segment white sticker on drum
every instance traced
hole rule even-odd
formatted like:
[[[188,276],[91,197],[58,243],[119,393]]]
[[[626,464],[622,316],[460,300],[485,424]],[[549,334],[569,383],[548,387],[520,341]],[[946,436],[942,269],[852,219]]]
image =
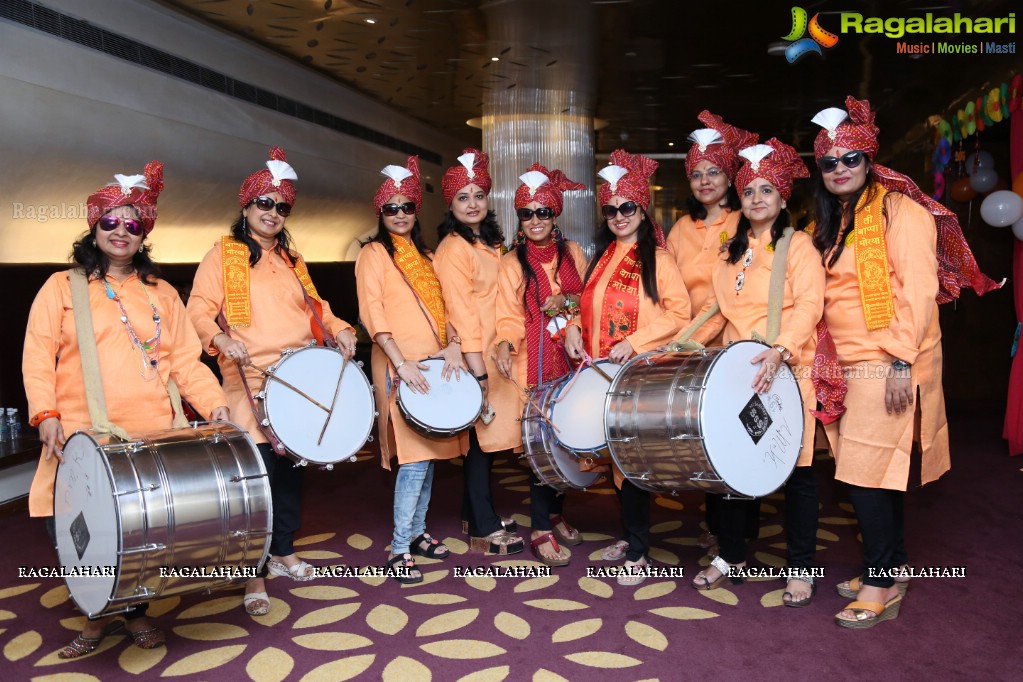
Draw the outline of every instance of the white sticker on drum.
[[[552,399],[553,403],[550,419],[558,429],[555,437],[561,445],[575,452],[588,453],[597,451],[606,447],[604,419],[606,397],[611,384],[609,380],[590,365],[559,387]],[[623,366],[605,361],[596,362],[602,372],[613,379]]]
[[[453,375],[446,381],[441,377],[444,361],[440,358],[430,358],[420,361],[429,367],[422,374],[431,388],[427,394],[413,392],[405,382],[400,382],[398,390],[401,404],[407,414],[422,426],[419,428],[450,434],[469,428],[479,417],[483,403],[483,393],[479,382],[463,373],[457,381]]]
[[[706,453],[718,475],[738,494],[754,497],[770,494],[782,486],[794,467],[802,444],[804,412],[799,389],[794,376],[788,366],[783,365],[767,393],[758,394],[753,391],[752,384],[760,366],[751,364],[750,360],[764,350],[766,346],[753,342],[740,342],[731,345],[718,356],[708,375],[701,407],[700,418]]]

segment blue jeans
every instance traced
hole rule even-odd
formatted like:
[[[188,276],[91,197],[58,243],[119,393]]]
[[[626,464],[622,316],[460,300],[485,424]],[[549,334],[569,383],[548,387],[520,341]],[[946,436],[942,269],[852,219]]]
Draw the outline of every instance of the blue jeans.
[[[396,478],[393,513],[394,523],[394,531],[392,541],[392,554],[399,555],[409,552],[411,540],[426,532],[426,516],[430,501],[434,471],[434,459],[417,462],[401,465]]]

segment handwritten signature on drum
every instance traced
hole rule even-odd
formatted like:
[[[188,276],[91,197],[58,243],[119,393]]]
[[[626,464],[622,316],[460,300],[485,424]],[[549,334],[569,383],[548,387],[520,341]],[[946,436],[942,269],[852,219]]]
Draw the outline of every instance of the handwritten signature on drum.
[[[777,423],[777,427],[769,437],[767,442],[767,446],[763,452],[763,461],[766,463],[770,462],[776,466],[786,466],[786,461],[785,454],[792,442],[793,432],[787,420],[783,420]]]

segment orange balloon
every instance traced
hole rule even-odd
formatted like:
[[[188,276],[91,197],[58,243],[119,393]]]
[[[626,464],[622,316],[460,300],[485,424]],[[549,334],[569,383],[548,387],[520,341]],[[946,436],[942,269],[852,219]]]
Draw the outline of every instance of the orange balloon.
[[[952,183],[950,190],[950,195],[953,200],[962,203],[967,203],[977,196],[977,192],[970,186],[970,179],[967,175]]]
[[[1023,171],[1014,178],[1012,190],[1023,198]]]

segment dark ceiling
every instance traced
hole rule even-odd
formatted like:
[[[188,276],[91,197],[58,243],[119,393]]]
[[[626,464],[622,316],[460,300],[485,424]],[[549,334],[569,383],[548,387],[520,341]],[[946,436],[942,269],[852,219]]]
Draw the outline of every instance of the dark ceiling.
[[[635,152],[670,154],[686,150],[686,135],[700,126],[695,115],[705,107],[738,126],[783,139],[807,151],[818,128],[809,120],[821,107],[841,106],[846,93],[869,98],[878,112],[883,149],[930,140],[921,125],[929,115],[943,113],[962,96],[979,96],[986,81],[1003,81],[1020,63],[1018,55],[897,55],[896,40],[882,36],[841,35],[838,44],[820,56],[810,54],[794,64],[768,53],[768,44],[777,43],[792,29],[791,2],[693,2],[678,0],[405,0],[375,2],[370,0],[167,0],[169,4],[298,61],[469,142],[479,142],[478,132],[466,126],[467,119],[479,117],[487,93],[516,88],[562,69],[553,81],[561,87],[579,88],[605,126],[596,136],[599,154],[621,146]],[[965,16],[1005,16],[1019,4],[1010,0],[969,1],[913,0],[874,2],[820,0],[803,5],[811,17],[819,11],[821,26],[838,33],[839,11],[858,11],[865,16],[913,17],[929,11],[940,17],[957,10]],[[590,31],[594,39],[581,41],[579,31]],[[572,83],[572,73],[580,73],[580,83]],[[1002,42],[1017,38],[1002,34]]]

